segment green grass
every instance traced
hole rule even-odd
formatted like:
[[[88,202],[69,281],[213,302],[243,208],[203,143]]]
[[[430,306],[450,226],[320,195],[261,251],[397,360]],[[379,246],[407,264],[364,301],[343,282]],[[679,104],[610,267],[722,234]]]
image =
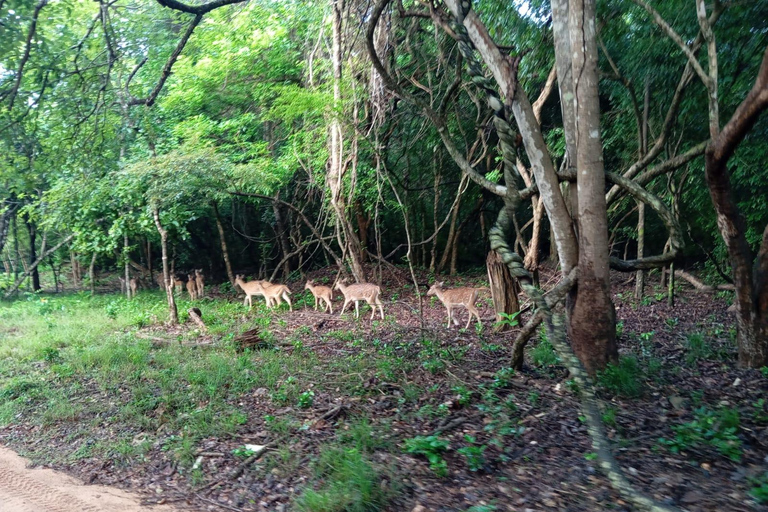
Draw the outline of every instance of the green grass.
[[[357,448],[346,448],[331,445],[323,448],[315,464],[315,476],[318,483],[315,487],[305,489],[294,504],[295,510],[306,512],[372,512],[385,510],[394,492],[390,487],[381,484],[385,475],[378,469]]]
[[[598,373],[598,381],[604,388],[613,393],[628,397],[637,397],[641,395],[643,390],[643,384],[641,378],[641,368],[637,359],[633,356],[625,356],[620,358],[616,364],[609,364],[605,370]]]

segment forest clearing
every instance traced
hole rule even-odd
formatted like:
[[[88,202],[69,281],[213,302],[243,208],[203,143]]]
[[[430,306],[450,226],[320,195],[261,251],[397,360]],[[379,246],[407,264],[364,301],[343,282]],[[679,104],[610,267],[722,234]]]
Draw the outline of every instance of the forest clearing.
[[[765,510],[768,505],[768,111],[768,0],[151,0],[0,0],[0,442],[32,460],[77,475],[86,483],[112,485],[141,493],[146,503],[195,510],[338,512],[556,510]]]

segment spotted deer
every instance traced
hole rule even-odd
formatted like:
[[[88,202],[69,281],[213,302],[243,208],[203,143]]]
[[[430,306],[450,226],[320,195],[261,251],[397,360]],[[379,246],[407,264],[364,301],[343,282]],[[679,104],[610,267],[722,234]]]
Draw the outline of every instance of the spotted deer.
[[[281,305],[281,299],[285,300],[289,305],[290,312],[292,309],[292,304],[289,296],[291,293],[290,289],[286,286],[281,284],[273,284],[266,281],[256,281],[255,287],[259,292],[260,294],[264,295],[268,307],[273,307],[272,303],[274,300],[274,307]]]
[[[175,274],[171,273],[170,280],[169,289],[173,292],[175,288],[176,294],[181,294],[183,285],[184,285],[184,281],[178,278]]]
[[[325,302],[324,312],[330,308],[330,313],[333,314],[332,305],[333,291],[330,287],[315,285],[312,280],[308,280],[305,285],[305,290],[309,290],[313,295],[315,303],[314,304],[314,309],[318,311],[318,302]]]
[[[256,281],[244,282],[244,275],[236,275],[235,285],[240,287],[246,295],[244,302],[244,306],[247,303],[251,309],[252,305],[252,296],[264,296],[266,300],[266,295],[262,286],[262,283],[266,283],[266,281]],[[269,301],[267,298],[267,302],[269,306]]]
[[[197,285],[194,274],[188,274],[188,279],[186,283],[186,288],[190,297],[190,300],[195,300],[197,297]]]
[[[372,312],[371,321],[375,316],[376,306],[378,306],[382,319],[384,319],[383,308],[380,298],[381,290],[379,286],[369,283],[363,283],[347,285],[342,281],[336,284],[335,289],[339,290],[344,296],[344,304],[341,313],[342,316],[347,306],[351,301],[355,301],[355,318],[359,318],[359,301],[364,300],[372,307]]]
[[[465,307],[469,312],[469,317],[465,329],[468,328],[474,315],[477,319],[478,323],[482,325],[479,313],[475,305],[478,293],[480,289],[467,287],[452,289],[443,289],[444,282],[436,282],[427,293],[428,296],[435,295],[443,303],[447,310],[448,316],[448,323],[447,327],[451,328],[451,320],[455,325],[459,325],[458,321],[453,315],[453,308],[459,306]]]

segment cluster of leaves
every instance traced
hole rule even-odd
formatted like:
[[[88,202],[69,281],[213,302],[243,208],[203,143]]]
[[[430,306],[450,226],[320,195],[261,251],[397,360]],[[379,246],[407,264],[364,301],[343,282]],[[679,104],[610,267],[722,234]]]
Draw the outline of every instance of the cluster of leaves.
[[[715,449],[721,454],[734,461],[739,461],[741,457],[741,441],[738,435],[740,420],[738,410],[725,407],[715,410],[710,409],[705,406],[701,406],[694,410],[694,421],[671,427],[675,436],[670,439],[660,439],[659,442],[675,454],[696,447],[710,447]]]

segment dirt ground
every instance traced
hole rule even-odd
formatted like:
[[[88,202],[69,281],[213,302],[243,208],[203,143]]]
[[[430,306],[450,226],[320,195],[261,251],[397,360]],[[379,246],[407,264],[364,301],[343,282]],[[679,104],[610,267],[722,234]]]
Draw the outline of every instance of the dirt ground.
[[[27,467],[28,462],[9,449],[0,446],[0,512],[174,512],[175,509],[166,505],[150,507],[142,506],[137,496],[115,488],[97,485],[85,485],[79,480],[60,472],[47,469],[32,469]]]

